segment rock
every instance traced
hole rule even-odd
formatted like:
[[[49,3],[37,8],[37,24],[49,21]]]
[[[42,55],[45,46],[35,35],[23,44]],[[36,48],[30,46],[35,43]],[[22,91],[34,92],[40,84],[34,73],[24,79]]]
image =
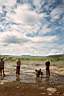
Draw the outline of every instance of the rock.
[[[45,95],[47,93],[42,93],[40,94]]]
[[[51,88],[47,88],[47,92],[50,92],[51,94],[56,92],[58,90],[55,88],[49,87]]]
[[[51,96],[53,94],[51,93],[47,94]]]
[[[16,88],[20,88],[18,85]]]
[[[61,95],[64,96],[64,93]]]
[[[0,83],[2,85],[5,83],[3,81],[1,82]]]
[[[45,88],[46,87],[40,87],[41,90]]]

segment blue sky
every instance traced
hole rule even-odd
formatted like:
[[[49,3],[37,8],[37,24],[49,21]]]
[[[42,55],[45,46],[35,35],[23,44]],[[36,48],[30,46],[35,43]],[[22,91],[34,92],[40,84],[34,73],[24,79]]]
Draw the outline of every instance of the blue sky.
[[[32,0],[29,2],[31,0],[24,0],[23,1],[22,5],[19,1],[19,3],[16,2],[16,0],[0,0],[0,54],[6,55],[33,55],[42,56],[49,55],[60,54],[64,54],[64,0]]]

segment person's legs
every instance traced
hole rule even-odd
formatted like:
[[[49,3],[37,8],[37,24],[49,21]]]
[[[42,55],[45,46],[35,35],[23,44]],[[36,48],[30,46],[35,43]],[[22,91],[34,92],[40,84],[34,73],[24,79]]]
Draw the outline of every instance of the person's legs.
[[[48,77],[48,70],[46,70],[46,77]]]
[[[43,76],[43,72],[41,72],[41,79]]]
[[[1,79],[2,81],[4,77],[3,74],[3,69],[1,69]]]
[[[20,68],[17,68],[16,71],[16,80],[20,80]]]
[[[0,75],[2,78],[2,69],[0,69]]]
[[[48,77],[49,79],[50,74],[50,70],[46,70],[46,77]]]
[[[37,70],[37,77],[41,76],[40,75],[39,70]]]
[[[3,67],[2,72],[3,70],[2,74],[3,72],[3,78],[5,76],[4,69]]]
[[[50,70],[48,70],[48,74],[50,77]]]

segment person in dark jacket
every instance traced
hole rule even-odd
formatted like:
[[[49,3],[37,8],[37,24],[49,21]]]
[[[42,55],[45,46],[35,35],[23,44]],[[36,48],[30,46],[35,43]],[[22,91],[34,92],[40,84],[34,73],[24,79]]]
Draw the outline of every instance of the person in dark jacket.
[[[4,62],[3,58],[1,58],[0,65],[0,70],[1,76],[5,77],[3,76],[5,76],[4,69]]]
[[[48,61],[45,63],[46,67],[46,77],[49,77],[50,75],[50,61]]]
[[[16,67],[16,79],[19,80],[20,78],[19,79],[20,73],[20,69],[21,63],[20,59],[18,59]]]

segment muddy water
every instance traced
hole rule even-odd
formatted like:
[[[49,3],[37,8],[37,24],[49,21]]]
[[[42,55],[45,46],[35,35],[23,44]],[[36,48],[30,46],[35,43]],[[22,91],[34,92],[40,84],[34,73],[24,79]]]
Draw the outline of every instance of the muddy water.
[[[35,62],[31,61],[30,62],[28,61],[24,61],[23,63],[22,61],[21,68],[20,77],[20,81],[26,83],[30,83],[43,82],[43,81],[46,82],[46,75],[45,72],[46,74],[45,69],[45,62],[41,62],[33,61]],[[3,79],[3,80],[0,80],[0,84],[2,84],[6,82],[11,82],[16,80],[16,63],[14,62],[6,62],[5,65],[5,73],[6,75]],[[62,67],[63,69],[59,70],[61,69],[57,67],[59,66],[52,66],[50,67],[51,73],[51,75],[49,79],[49,83],[50,82],[54,83],[52,82],[58,83],[63,83],[64,81],[64,74],[63,76],[64,73],[64,67]],[[35,69],[40,69],[41,68],[43,72],[43,76],[42,80],[41,78],[37,79],[36,80]],[[59,74],[60,73],[62,74]],[[1,79],[1,76],[0,78]]]

